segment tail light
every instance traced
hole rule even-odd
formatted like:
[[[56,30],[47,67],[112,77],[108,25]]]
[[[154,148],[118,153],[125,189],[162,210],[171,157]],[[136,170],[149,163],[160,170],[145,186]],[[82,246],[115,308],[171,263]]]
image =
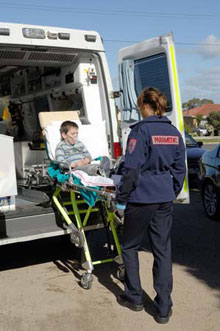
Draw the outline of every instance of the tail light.
[[[115,142],[114,145],[114,158],[116,159],[120,156],[122,155],[122,151],[120,142]]]

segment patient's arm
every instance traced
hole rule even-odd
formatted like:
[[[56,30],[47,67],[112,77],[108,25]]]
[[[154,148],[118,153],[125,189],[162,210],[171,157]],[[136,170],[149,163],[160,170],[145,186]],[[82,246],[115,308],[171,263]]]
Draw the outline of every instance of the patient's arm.
[[[76,167],[91,163],[91,156],[85,145],[84,145],[81,141],[77,143],[80,143],[82,148],[82,152],[84,157],[82,160],[75,162],[74,161],[71,165],[72,168],[76,168]]]
[[[55,160],[59,162],[65,161],[65,154],[63,148],[59,145],[61,144],[58,144],[55,151]]]
[[[92,161],[88,158],[84,158],[84,159],[77,162],[75,162],[71,164],[71,168],[73,168],[86,164],[88,164]]]

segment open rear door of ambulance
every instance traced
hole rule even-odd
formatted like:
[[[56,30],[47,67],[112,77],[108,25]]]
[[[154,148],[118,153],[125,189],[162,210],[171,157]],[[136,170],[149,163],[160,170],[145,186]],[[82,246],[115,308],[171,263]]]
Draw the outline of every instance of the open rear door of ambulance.
[[[119,83],[121,95],[120,96],[121,117],[122,129],[122,137],[123,153],[125,150],[127,138],[130,130],[129,127],[134,122],[141,120],[140,114],[137,108],[137,97],[142,90],[146,87],[156,87],[163,93],[166,95],[168,104],[165,115],[171,120],[172,124],[178,128],[185,141],[183,118],[181,104],[176,63],[173,36],[172,32],[164,35],[141,42],[119,50]],[[186,175],[183,188],[177,199],[180,202],[185,203],[189,203],[189,197],[188,180]]]

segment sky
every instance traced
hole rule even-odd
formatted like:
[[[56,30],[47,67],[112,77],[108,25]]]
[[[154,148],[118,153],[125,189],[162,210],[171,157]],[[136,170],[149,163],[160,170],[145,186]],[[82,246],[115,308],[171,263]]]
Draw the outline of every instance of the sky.
[[[141,41],[162,35],[169,32],[173,32],[174,38],[182,103],[194,98],[206,98],[211,99],[216,103],[220,103],[220,0],[186,0],[182,1],[172,0],[159,0],[155,1],[141,0],[130,1],[126,0],[111,1],[85,0],[78,1],[70,0],[10,0],[0,1],[0,21],[5,22],[44,25],[97,31],[103,39],[114,87],[118,89],[118,53],[119,49]]]

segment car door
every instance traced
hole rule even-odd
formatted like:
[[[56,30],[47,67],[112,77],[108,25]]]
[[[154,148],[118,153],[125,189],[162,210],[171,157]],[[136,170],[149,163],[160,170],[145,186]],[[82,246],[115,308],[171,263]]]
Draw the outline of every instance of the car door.
[[[216,155],[214,162],[215,174],[215,180],[218,188],[219,187],[220,187],[220,144],[219,144]],[[219,194],[220,192],[220,188],[219,189]]]
[[[135,122],[141,120],[140,114],[137,108],[137,97],[144,87],[150,86],[158,88],[161,92],[165,94],[167,98],[167,110],[165,114],[168,117],[181,133],[185,142],[184,128],[178,79],[174,45],[173,36],[172,32],[164,35],[141,42],[119,50],[119,74],[120,100],[121,118],[122,142],[123,152],[125,152],[127,138],[130,131],[129,126]],[[185,203],[189,202],[188,180],[186,175],[184,186],[178,197],[178,200]]]

